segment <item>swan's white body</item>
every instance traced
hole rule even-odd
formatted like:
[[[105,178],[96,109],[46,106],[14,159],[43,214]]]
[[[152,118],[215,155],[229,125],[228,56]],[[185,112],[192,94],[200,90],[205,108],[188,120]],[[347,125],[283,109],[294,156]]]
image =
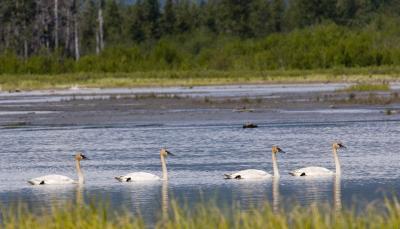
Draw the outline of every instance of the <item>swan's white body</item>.
[[[267,179],[272,177],[272,175],[265,171],[261,170],[252,169],[248,169],[246,170],[242,170],[232,174],[226,175],[225,175],[227,179]]]
[[[289,172],[290,175],[297,176],[330,176],[336,174],[336,175],[340,175],[341,173],[341,169],[339,159],[337,153],[337,149],[340,148],[345,148],[345,146],[340,143],[336,142],[332,145],[332,151],[334,156],[335,164],[335,172],[332,171],[323,167],[314,167],[316,166],[302,168]]]
[[[43,184],[50,185],[55,185],[72,184],[77,183],[77,182],[70,178],[66,176],[54,174],[50,174],[52,175],[41,176],[41,177],[34,178],[28,181],[30,184],[35,185],[45,185]]]
[[[76,181],[66,176],[54,174],[33,178],[27,182],[33,185],[56,185],[77,184],[83,184],[84,182],[84,177],[82,171],[81,172],[80,160],[87,159],[82,153],[77,153],[75,156],[76,164],[76,168],[78,176],[78,181]]]
[[[225,179],[244,179],[248,180],[257,179],[268,179],[273,177],[272,175],[265,171],[261,170],[251,169],[246,169],[248,170],[243,170],[236,172],[232,174],[225,174]],[[277,166],[276,153],[279,152],[284,152],[279,147],[273,146],[272,151],[272,159],[273,165],[274,177],[279,177],[278,164]]]
[[[296,176],[329,176],[335,174],[334,172],[330,170],[323,167],[307,167],[299,169],[290,172],[291,175]]]
[[[162,179],[158,176],[150,173],[144,172],[134,172],[122,176],[116,177],[116,179],[122,182],[127,182],[144,181],[158,181]]]
[[[114,178],[121,182],[148,182],[164,180],[168,180],[167,170],[165,157],[168,155],[174,155],[165,149],[161,149],[160,154],[161,163],[162,167],[162,173],[163,177],[161,178],[158,176],[150,173],[144,172],[135,172],[120,176]]]

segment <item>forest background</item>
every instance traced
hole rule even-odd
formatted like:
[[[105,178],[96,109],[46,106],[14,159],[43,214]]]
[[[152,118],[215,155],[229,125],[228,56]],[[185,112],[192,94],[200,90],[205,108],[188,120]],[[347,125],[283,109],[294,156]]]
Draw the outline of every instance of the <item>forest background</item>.
[[[339,74],[397,74],[400,70],[400,0],[207,0],[194,1],[188,0],[124,0],[0,0],[0,83],[6,84],[11,80],[25,79],[45,81],[55,84],[54,77],[60,74],[70,82],[102,78],[137,78],[177,78],[194,77],[201,78],[214,77],[235,78],[239,74],[250,78],[264,76],[272,77],[285,74],[300,75],[312,72]],[[122,75],[110,73],[127,73]],[[87,75],[81,73],[92,73]]]

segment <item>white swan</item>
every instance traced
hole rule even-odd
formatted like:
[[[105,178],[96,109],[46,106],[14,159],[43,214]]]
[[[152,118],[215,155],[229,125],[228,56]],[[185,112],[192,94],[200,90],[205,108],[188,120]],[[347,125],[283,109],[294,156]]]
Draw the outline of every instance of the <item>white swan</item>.
[[[78,173],[78,182],[77,182],[70,178],[66,176],[54,174],[33,178],[27,182],[33,185],[53,185],[72,184],[77,184],[75,183],[83,184],[84,182],[84,178],[83,173],[81,170],[80,161],[82,160],[86,160],[87,158],[83,153],[77,152],[75,156],[77,175]]]
[[[248,169],[246,170],[242,170],[232,174],[224,174],[226,180],[227,179],[263,179],[270,178],[273,176],[266,171],[253,169]],[[272,157],[273,169],[274,177],[280,177],[279,173],[278,168],[276,157],[276,153],[281,152],[281,153],[285,153],[284,151],[277,146],[273,146],[272,149]]]
[[[162,168],[162,178],[156,175],[150,173],[144,172],[135,172],[131,173],[121,176],[115,177],[118,181],[123,182],[147,181],[149,181],[168,180],[168,177],[166,163],[166,159],[165,159],[168,155],[172,155],[173,156],[174,155],[167,150],[163,148],[160,151],[160,156]]]
[[[324,176],[336,174],[339,175],[341,174],[341,171],[339,159],[337,154],[337,150],[341,148],[346,148],[342,143],[338,142],[334,142],[332,145],[332,149],[335,161],[336,170],[334,172],[328,169],[321,167],[307,167],[291,171],[289,174],[295,176]]]

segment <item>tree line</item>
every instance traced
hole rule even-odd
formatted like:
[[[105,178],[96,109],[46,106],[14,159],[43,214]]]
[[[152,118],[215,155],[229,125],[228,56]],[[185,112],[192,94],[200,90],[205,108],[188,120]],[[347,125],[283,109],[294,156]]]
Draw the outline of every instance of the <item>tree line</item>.
[[[120,0],[2,0],[0,7],[0,73],[56,73],[80,71],[104,71],[109,72],[128,71],[141,71],[157,69],[175,69],[179,70],[202,69],[255,69],[259,70],[272,69],[301,69],[386,65],[400,65],[399,30],[396,25],[400,22],[400,0],[226,0],[138,0],[134,1]]]

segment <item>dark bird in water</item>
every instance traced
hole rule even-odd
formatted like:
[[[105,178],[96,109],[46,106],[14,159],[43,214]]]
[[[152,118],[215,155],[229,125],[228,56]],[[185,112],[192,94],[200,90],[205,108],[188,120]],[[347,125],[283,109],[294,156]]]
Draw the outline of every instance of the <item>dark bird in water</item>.
[[[243,128],[256,128],[259,126],[253,123],[247,122],[246,122],[243,126]]]

